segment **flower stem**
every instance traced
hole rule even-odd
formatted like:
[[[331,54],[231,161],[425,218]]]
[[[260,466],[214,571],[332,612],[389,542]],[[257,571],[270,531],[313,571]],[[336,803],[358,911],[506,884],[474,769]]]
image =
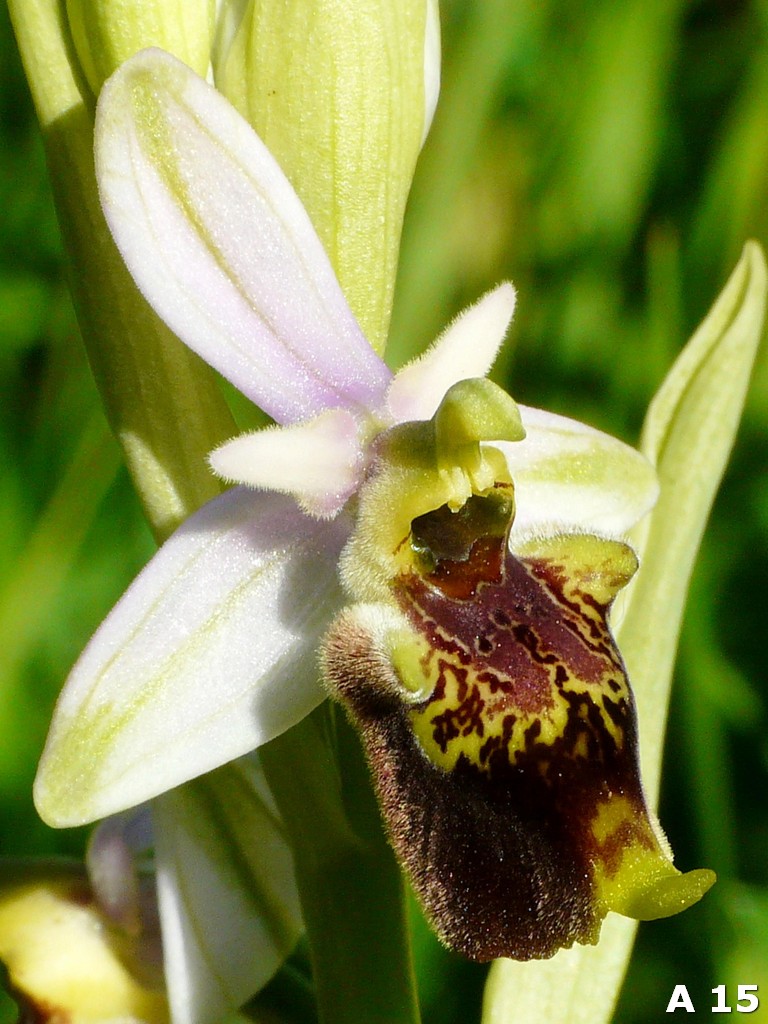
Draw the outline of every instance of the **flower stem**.
[[[419,1018],[406,922],[403,883],[397,863],[382,831],[378,810],[358,741],[347,721],[325,706],[262,749],[261,754],[268,781],[278,803],[293,844],[297,877],[309,940],[321,1024],[418,1024]],[[339,764],[333,756],[328,734],[333,729]]]

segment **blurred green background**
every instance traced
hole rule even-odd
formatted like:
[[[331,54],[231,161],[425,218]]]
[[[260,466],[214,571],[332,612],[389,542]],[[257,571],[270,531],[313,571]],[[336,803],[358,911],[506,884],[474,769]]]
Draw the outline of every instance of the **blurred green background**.
[[[561,411],[635,442],[648,401],[676,354],[719,290],[748,236],[768,243],[768,4],[763,0],[443,0],[444,86],[439,111],[420,164],[406,226],[391,353],[397,363],[424,346],[455,312],[501,278],[511,278],[519,289],[519,313],[496,375],[520,401]],[[66,275],[33,113],[4,7],[0,11],[0,761],[0,853],[79,853],[85,837],[80,831],[55,833],[38,822],[29,791],[50,711],[68,668],[99,621],[152,551],[152,542],[101,413],[68,299]],[[760,985],[762,1005],[750,1020],[768,1022],[768,686],[764,664],[768,596],[768,357],[762,353],[733,459],[701,553],[689,605],[671,710],[661,818],[682,869],[708,865],[721,879],[705,902],[678,918],[643,926],[615,1022],[642,1024],[661,1019],[675,984],[686,984],[699,1013],[709,1013],[713,986],[748,984]],[[478,1019],[484,970],[444,953],[417,919],[416,934],[426,1024],[471,1024]],[[10,1008],[1,1004],[0,1023],[14,1019]]]

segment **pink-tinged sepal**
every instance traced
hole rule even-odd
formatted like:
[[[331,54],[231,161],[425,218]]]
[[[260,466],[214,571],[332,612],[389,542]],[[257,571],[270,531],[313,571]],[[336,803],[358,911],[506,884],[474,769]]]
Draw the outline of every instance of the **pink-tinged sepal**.
[[[348,306],[326,254],[304,208],[279,166],[255,133],[223,96],[172,55],[150,48],[123,63],[101,91],[95,127],[95,159],[103,210],[117,245],[141,292],[175,334],[279,423],[296,423],[330,408],[379,405],[392,376],[367,341]]]
[[[412,563],[391,582],[397,607],[378,617],[373,606],[355,606],[338,618],[325,646],[325,674],[362,734],[393,845],[439,935],[451,947],[476,960],[544,958],[573,943],[595,943],[608,909],[640,918],[667,916],[695,902],[715,879],[710,871],[679,874],[646,809],[639,776],[635,707],[622,662],[606,620],[612,600],[636,570],[635,554],[623,543],[584,534],[561,535],[534,542],[513,553],[507,543],[513,503],[497,493],[471,498],[458,513],[443,507],[413,520],[410,538]]]

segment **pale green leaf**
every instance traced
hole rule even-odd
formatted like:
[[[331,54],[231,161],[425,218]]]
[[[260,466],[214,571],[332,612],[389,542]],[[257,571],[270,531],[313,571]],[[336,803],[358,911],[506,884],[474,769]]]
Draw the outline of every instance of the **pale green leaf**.
[[[600,943],[596,946],[576,946],[569,950],[563,950],[550,960],[522,963],[509,960],[496,960],[491,969],[484,999],[483,1024],[600,1024],[609,1020],[623,978],[637,922],[611,913],[604,921]]]
[[[762,335],[766,295],[766,269],[762,250],[751,241],[718,299],[677,360],[651,404],[644,424],[641,449],[657,468],[661,490],[656,509],[635,539],[641,554],[641,567],[628,592],[617,636],[634,688],[638,706],[643,777],[649,800],[654,803],[658,789],[665,722],[673,664],[690,576],[703,531],[735,438],[757,349]]]

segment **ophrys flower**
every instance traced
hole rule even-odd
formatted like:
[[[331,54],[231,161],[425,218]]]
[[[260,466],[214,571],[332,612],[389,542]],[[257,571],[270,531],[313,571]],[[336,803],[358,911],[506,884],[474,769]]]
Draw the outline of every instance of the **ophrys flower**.
[[[148,300],[174,331],[280,425],[235,439],[211,456],[215,470],[244,485],[207,504],[164,545],[95,635],[62,693],[38,776],[35,798],[45,818],[58,826],[85,822],[139,803],[253,749],[298,721],[324,698],[316,663],[320,639],[347,604],[327,646],[328,678],[361,723],[375,770],[383,738],[364,721],[351,684],[365,662],[371,671],[358,689],[361,701],[368,685],[404,707],[414,762],[454,787],[466,753],[434,739],[434,701],[445,701],[438,715],[464,714],[462,692],[445,695],[429,661],[443,614],[472,631],[471,617],[496,587],[508,595],[516,572],[521,630],[493,615],[513,659],[537,654],[553,686],[564,655],[540,621],[543,588],[559,636],[570,630],[603,664],[584,668],[586,653],[575,654],[580,708],[575,719],[539,688],[539,747],[545,748],[578,719],[586,723],[568,755],[597,775],[590,738],[606,732],[622,755],[622,771],[582,803],[578,828],[566,808],[574,787],[554,797],[556,808],[526,795],[523,817],[535,823],[544,814],[546,841],[580,870],[589,867],[588,893],[570,919],[539,911],[546,901],[540,889],[525,902],[528,931],[549,936],[526,946],[463,944],[449,927],[442,934],[473,955],[543,955],[576,939],[589,941],[607,908],[637,913],[637,893],[663,914],[700,895],[710,876],[681,881],[646,814],[636,771],[631,700],[605,620],[611,599],[633,571],[633,554],[619,539],[653,505],[654,473],[638,454],[612,438],[566,419],[519,406],[485,378],[513,313],[514,291],[504,284],[461,315],[423,357],[393,377],[358,328],[307,216],[274,160],[230,105],[185,66],[159,51],[148,51],[127,62],[102,91],[97,124],[97,167],[105,212],[125,261]],[[396,845],[418,883],[422,862],[439,868],[434,882],[418,887],[434,915],[452,898],[447,878],[468,852],[458,842],[437,860],[410,860],[382,789]],[[532,720],[505,738],[502,718],[487,733],[499,737],[511,771],[517,770],[515,743],[531,754]],[[454,901],[460,931],[499,929],[468,902]],[[479,657],[491,658],[496,641],[482,629],[469,639],[457,627],[455,660],[470,641]],[[522,838],[521,871],[538,862],[541,845]],[[620,722],[603,684],[616,687],[622,702]],[[436,820],[423,842],[445,835],[445,823]],[[615,852],[598,858],[583,836]],[[428,599],[443,607],[423,615]]]

